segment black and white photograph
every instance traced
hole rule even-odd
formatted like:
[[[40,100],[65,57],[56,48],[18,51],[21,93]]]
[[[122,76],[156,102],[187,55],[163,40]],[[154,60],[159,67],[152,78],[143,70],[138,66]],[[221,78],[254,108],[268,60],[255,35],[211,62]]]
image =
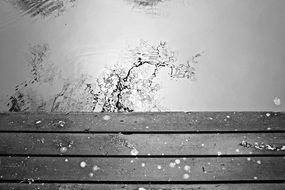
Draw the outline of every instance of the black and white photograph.
[[[285,0],[280,0],[7,0],[0,0],[0,190],[285,190]]]

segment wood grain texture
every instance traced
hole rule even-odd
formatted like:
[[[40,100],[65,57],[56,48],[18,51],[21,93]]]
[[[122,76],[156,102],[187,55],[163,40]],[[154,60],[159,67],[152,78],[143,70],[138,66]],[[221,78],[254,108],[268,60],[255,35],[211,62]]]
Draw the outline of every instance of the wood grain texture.
[[[130,156],[134,151],[138,151],[136,155],[218,155],[218,153],[224,155],[242,155],[246,154],[259,155],[285,155],[285,133],[236,133],[214,134],[134,134],[130,135],[116,134],[73,134],[51,133],[0,133],[0,155],[13,155],[17,154],[24,155],[119,155]]]
[[[0,189],[9,189],[28,190],[32,189],[53,190],[89,190],[93,189],[106,190],[124,189],[141,190],[147,189],[156,190],[187,190],[216,189],[220,190],[233,189],[258,190],[273,189],[280,190],[285,188],[285,113],[275,112],[193,112],[189,113],[175,112],[163,113],[20,113],[0,113]]]
[[[56,181],[60,182],[69,181],[83,182],[90,181],[100,181],[105,182],[118,181],[122,182],[133,181],[157,181],[174,182],[185,181],[189,182],[218,181],[261,181],[265,180],[285,182],[285,159],[282,157],[251,157],[250,159],[237,157],[197,158],[132,158],[104,158],[78,157],[74,158],[56,157],[0,157],[0,176],[2,180],[20,180],[31,179],[45,181]],[[82,167],[82,162],[86,163],[86,167]]]
[[[220,184],[198,185],[193,185],[187,184],[183,185],[161,184],[163,185],[145,184],[139,184],[135,185],[125,184],[45,184],[47,183],[39,184],[20,184],[14,183],[10,184],[6,183],[0,185],[0,189],[7,190],[285,190],[285,184],[279,184],[275,183],[269,184]]]
[[[265,131],[269,130],[285,132],[285,114],[282,112],[203,112],[191,112],[187,113],[181,112],[170,112],[172,113],[162,112],[153,113],[148,113],[71,113],[67,114],[57,113],[4,113],[0,114],[0,131],[70,131],[87,132],[110,131],[119,131],[123,132],[136,131],[140,132],[161,131],[169,131],[173,132],[182,131],[190,132],[209,131]]]

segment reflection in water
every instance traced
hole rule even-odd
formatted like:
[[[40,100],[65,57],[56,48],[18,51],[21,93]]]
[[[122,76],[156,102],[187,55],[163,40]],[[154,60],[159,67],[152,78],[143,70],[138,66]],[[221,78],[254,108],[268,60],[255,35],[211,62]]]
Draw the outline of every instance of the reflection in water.
[[[144,12],[145,14],[149,14],[154,16],[158,16],[162,14],[163,12],[163,11],[159,6],[166,2],[166,1],[170,1],[168,0],[124,0],[133,8],[131,9],[136,10]]]
[[[54,18],[62,15],[70,9],[76,7],[78,2],[78,0],[0,0],[0,32],[5,29],[9,26],[18,23],[23,16],[28,16],[34,19],[38,19],[39,18],[41,19]]]
[[[158,75],[160,70],[165,69],[169,69],[169,76],[173,78],[185,78],[193,81],[195,75],[195,71],[189,61],[185,64],[176,64],[177,59],[174,51],[170,50],[166,42],[161,42],[157,45],[152,45],[142,40],[140,45],[130,50],[124,65],[117,65],[105,70],[105,71],[100,77],[96,78],[90,76],[84,75],[75,80],[67,79],[63,79],[62,86],[60,90],[52,97],[45,99],[42,97],[36,99],[37,92],[36,88],[45,84],[53,85],[58,82],[55,77],[61,75],[52,63],[48,61],[50,52],[48,44],[40,44],[30,47],[29,52],[29,57],[28,61],[31,68],[30,72],[31,76],[30,80],[22,83],[15,87],[15,93],[11,95],[7,104],[9,112],[30,111],[90,111],[113,112],[151,111],[162,111],[163,109],[159,102],[159,98],[156,96],[161,86],[155,80]],[[192,60],[199,55],[197,53]]]
[[[59,16],[62,14],[67,10],[72,7],[75,7],[77,0],[7,0],[5,1],[11,4],[11,5],[20,11],[25,15],[30,15],[28,16],[35,17],[40,16],[45,18],[46,17],[53,15],[54,16]]]
[[[285,110],[281,102],[284,98],[284,34],[284,2],[255,4],[250,1],[242,2],[235,0],[231,3],[225,0],[217,2],[182,0],[66,0],[0,0],[0,56],[1,70],[1,91],[3,95],[10,94],[5,100],[5,111],[102,111],[151,111],[166,110],[160,105],[172,107],[168,110],[250,110]],[[27,61],[23,52],[29,44],[36,44],[28,49]],[[199,73],[199,82],[191,83],[196,77],[195,67]],[[207,52],[206,56],[201,52],[192,57],[193,52],[199,52],[200,48]],[[167,44],[158,42],[166,40],[176,52],[171,51]],[[146,39],[149,43],[136,44],[140,39]],[[202,54],[201,66],[195,64]],[[89,76],[85,74],[91,72],[95,76]],[[105,66],[110,66],[104,70],[99,70]],[[125,55],[120,51],[129,51]],[[25,78],[26,72],[31,75]],[[29,64],[28,69],[25,63]]]

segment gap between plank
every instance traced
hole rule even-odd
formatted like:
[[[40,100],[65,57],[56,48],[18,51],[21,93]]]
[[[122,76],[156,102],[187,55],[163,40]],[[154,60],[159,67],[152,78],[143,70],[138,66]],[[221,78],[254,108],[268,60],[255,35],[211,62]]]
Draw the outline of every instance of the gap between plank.
[[[53,133],[68,134],[121,134],[125,135],[140,134],[232,134],[251,133],[285,133],[285,131],[283,130],[274,130],[254,131],[25,131],[21,130],[17,131],[9,130],[0,130],[0,133],[48,133],[55,134]]]
[[[43,184],[41,183],[49,184],[53,183],[62,184],[81,183],[79,184],[151,184],[155,185],[156,184],[173,184],[177,185],[182,184],[180,185],[189,184],[248,184],[253,183],[255,184],[260,183],[264,184],[277,183],[285,183],[285,179],[283,180],[227,180],[207,181],[94,181],[74,180],[38,180],[34,179],[33,184]],[[0,180],[0,183],[22,183],[24,184],[28,182],[23,182],[23,180]]]
[[[250,154],[243,154],[223,155],[219,155],[221,156],[215,155],[138,155],[134,156],[130,155],[74,155],[76,154],[71,155],[57,154],[59,155],[49,154],[44,155],[42,154],[0,154],[0,157],[62,157],[66,158],[70,157],[71,158],[75,157],[79,157],[102,158],[217,158],[224,157],[222,158],[239,157],[284,157],[285,160],[285,153],[283,154],[277,154],[279,155],[273,154],[256,155]]]

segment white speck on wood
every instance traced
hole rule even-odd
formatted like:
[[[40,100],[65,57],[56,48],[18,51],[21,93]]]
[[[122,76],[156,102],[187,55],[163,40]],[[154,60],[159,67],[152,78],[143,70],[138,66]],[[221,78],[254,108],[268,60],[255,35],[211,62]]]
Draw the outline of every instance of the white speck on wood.
[[[138,155],[139,151],[138,153],[138,149],[137,151],[134,147],[131,151],[131,155]]]
[[[190,167],[191,168],[189,165],[185,165],[184,168],[185,171],[190,171]]]
[[[175,162],[176,164],[180,164],[180,160],[178,159],[176,159]]]
[[[65,123],[64,121],[59,121],[58,124],[62,127],[64,127]]]
[[[61,153],[63,153],[67,152],[67,147],[61,147],[60,150]]]
[[[96,165],[94,165],[92,169],[94,171],[96,171],[101,170],[99,169],[101,168]]]
[[[189,174],[184,174],[183,177],[183,179],[189,179],[190,175],[189,177]]]
[[[103,117],[103,121],[104,119],[106,121],[111,119],[112,118],[108,115],[106,115]]]
[[[176,164],[177,163],[171,162],[170,161],[169,167],[174,168]]]
[[[83,162],[80,162],[80,167],[84,168],[84,167],[88,166],[87,165],[85,161],[81,161]]]

